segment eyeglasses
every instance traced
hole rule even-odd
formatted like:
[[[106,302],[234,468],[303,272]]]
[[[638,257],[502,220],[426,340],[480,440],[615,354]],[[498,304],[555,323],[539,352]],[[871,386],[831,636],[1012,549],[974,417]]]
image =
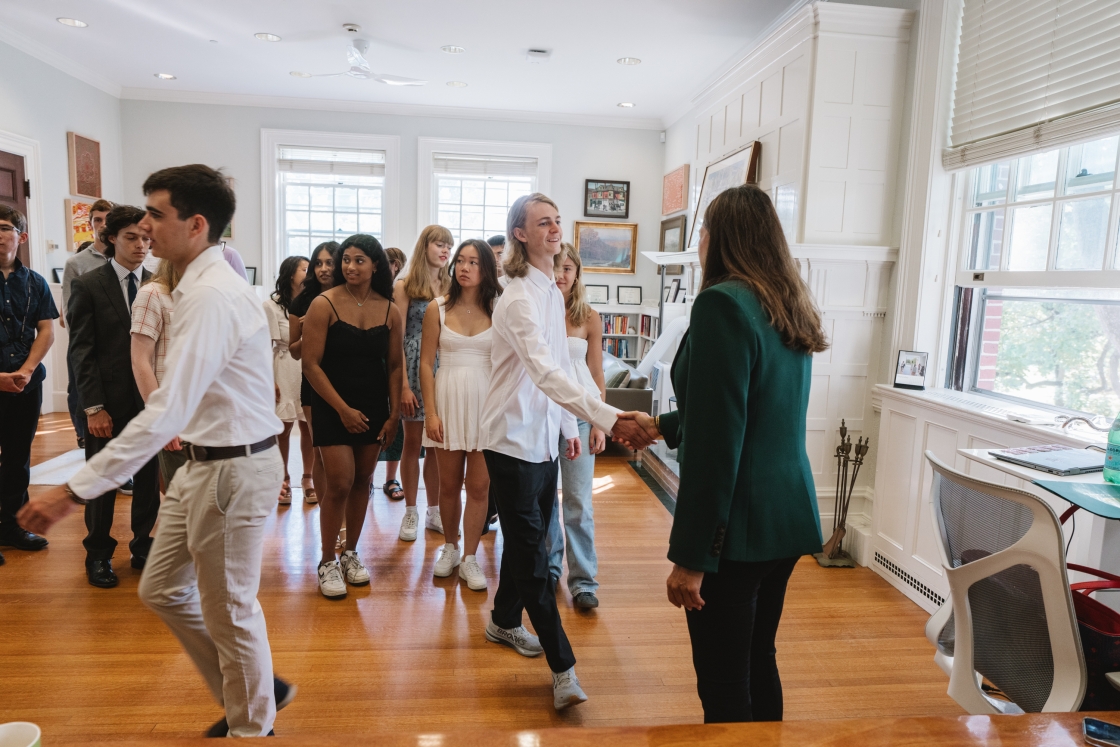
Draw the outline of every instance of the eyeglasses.
[[[0,224],[0,234],[23,233],[18,228],[12,225],[8,224]]]

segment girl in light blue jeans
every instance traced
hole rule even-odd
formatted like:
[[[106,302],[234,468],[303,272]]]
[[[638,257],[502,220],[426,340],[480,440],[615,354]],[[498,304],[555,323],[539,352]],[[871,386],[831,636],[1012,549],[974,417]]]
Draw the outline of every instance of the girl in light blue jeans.
[[[562,488],[562,525],[559,505],[554,503],[548,536],[549,564],[550,577],[558,581],[561,575],[567,534],[568,586],[576,608],[591,609],[598,606],[597,558],[594,542],[594,528],[592,496],[595,456],[605,448],[605,433],[582,420],[578,422],[582,454],[575,460],[559,458]],[[557,286],[565,296],[567,313],[567,339],[573,374],[588,392],[602,399],[606,398],[602,361],[602,322],[599,314],[586,303],[579,255],[570,244],[565,244],[556,259],[555,277]]]

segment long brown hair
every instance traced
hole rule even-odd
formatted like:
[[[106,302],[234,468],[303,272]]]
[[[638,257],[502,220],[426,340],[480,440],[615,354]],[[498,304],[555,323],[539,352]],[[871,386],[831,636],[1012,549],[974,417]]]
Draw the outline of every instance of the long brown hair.
[[[754,184],[727,189],[715,198],[706,210],[704,223],[709,235],[708,249],[703,269],[702,291],[724,281],[737,280],[746,285],[755,295],[786,348],[814,354],[830,347],[822,328],[820,314],[790,252],[781,224],[769,196]]]
[[[559,273],[565,260],[570,259],[576,268],[576,275],[565,302],[567,315],[572,324],[578,327],[583,325],[591,315],[593,309],[586,300],[586,294],[585,287],[582,281],[582,264],[579,254],[571,243],[563,242],[561,246],[561,252],[557,254],[554,263],[554,271]]]
[[[430,268],[428,262],[428,247],[430,243],[439,241],[452,245],[453,237],[448,228],[438,225],[429,225],[422,230],[414,248],[404,279],[404,291],[409,300],[431,300],[437,296],[446,294],[450,283],[449,269],[446,263],[439,271],[439,291],[434,293],[432,289]]]
[[[534,203],[544,203],[559,211],[555,202],[542,193],[535,192],[517,199],[510,208],[507,218],[507,235],[506,250],[503,257],[503,267],[505,275],[511,278],[524,277],[528,272],[529,264],[526,247],[516,236],[514,232],[515,227],[524,230],[529,206]]]
[[[458,281],[454,266],[462,250],[467,246],[473,247],[479,255],[480,280],[477,301],[482,310],[491,318],[495,301],[503,292],[498,278],[496,258],[490,245],[481,239],[469,239],[462,242],[452,255],[449,265],[452,269],[449,289],[445,306],[447,310],[452,309],[461,298],[462,288]]]
[[[149,282],[157,283],[165,287],[168,294],[172,293],[176,288],[181,279],[181,273],[167,260],[161,258],[156,271],[152,275]]]

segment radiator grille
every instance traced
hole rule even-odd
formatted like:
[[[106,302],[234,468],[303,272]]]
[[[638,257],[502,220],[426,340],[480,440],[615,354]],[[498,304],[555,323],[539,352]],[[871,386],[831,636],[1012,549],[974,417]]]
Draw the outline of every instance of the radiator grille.
[[[944,598],[907,572],[877,550],[874,555],[874,562],[895,576],[903,582],[934,603],[939,607],[944,604]]]

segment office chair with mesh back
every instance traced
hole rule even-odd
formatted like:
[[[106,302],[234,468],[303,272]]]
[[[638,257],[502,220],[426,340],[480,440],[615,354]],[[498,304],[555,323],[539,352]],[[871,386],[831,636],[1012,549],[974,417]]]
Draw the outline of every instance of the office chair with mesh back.
[[[1077,711],[1086,692],[1086,669],[1066,569],[1062,530],[1057,517],[1047,504],[1030,493],[971,478],[948,467],[927,450],[926,457],[934,471],[931,506],[951,595],[926,625],[926,636],[936,648],[935,661],[951,677],[947,694],[971,714]],[[980,679],[984,677],[1011,702],[992,697],[985,693]]]

